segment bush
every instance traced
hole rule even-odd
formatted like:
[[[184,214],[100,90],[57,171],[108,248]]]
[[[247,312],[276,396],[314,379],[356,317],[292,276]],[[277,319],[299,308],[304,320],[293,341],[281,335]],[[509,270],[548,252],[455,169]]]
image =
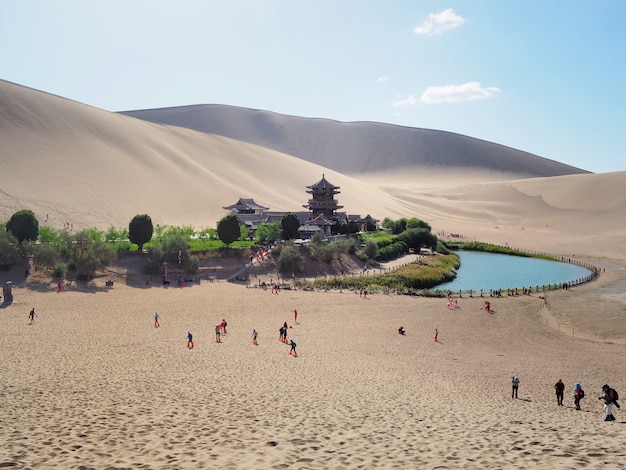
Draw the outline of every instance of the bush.
[[[378,255],[378,246],[376,242],[372,240],[370,240],[366,242],[365,247],[363,250],[363,254],[369,259],[374,260]]]
[[[60,262],[56,262],[53,267],[53,276],[54,276],[58,278],[64,278],[66,275],[68,268],[67,264],[65,263]]]
[[[0,270],[8,270],[23,259],[21,253],[16,237],[9,232],[0,232]]]
[[[34,251],[34,264],[38,267],[42,267],[54,269],[55,264],[59,259],[60,256],[58,252],[54,247],[50,246],[37,246]]]
[[[299,252],[298,248],[290,245],[283,247],[278,258],[276,262],[278,270],[283,273],[293,273],[297,272],[299,273],[303,271],[303,258]]]

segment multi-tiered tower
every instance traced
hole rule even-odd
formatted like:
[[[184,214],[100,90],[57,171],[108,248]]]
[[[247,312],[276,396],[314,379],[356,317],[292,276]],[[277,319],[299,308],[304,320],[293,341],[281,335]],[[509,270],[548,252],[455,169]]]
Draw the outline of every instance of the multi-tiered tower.
[[[331,220],[336,217],[336,210],[343,208],[335,198],[335,195],[340,194],[339,188],[341,187],[335,186],[327,181],[323,175],[321,180],[311,186],[307,186],[307,193],[311,194],[311,198],[308,200],[308,204],[302,206],[310,210],[310,220],[315,219],[319,216],[322,216],[327,219]]]

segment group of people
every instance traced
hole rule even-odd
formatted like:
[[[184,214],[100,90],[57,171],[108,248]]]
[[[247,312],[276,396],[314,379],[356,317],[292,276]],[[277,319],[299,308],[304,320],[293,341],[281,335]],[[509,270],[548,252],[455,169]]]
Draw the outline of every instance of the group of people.
[[[216,342],[221,342],[221,337],[223,334],[227,334],[227,323],[225,319],[221,319],[223,320],[219,323],[215,324]],[[188,330],[187,339],[187,349],[193,349],[195,345],[193,339],[193,334]],[[155,328],[160,327],[160,317],[157,311],[154,317],[154,324]]]
[[[607,384],[602,385],[602,394],[597,398],[603,401],[603,406],[605,414],[605,418],[604,421],[613,421],[616,419],[613,414],[614,408],[620,408],[618,401],[619,397],[618,393],[611,387]],[[571,395],[574,401],[575,409],[581,411],[580,400],[585,398],[585,393],[580,383],[576,382],[574,385],[574,389]],[[563,402],[565,391],[565,385],[562,379],[558,379],[554,386],[558,406],[564,406]],[[512,398],[517,398],[520,381],[517,376],[512,376]]]
[[[287,334],[289,327],[286,320],[279,330],[279,340],[284,343],[290,346],[289,355],[298,356],[296,349],[296,343],[291,339],[287,340]],[[220,323],[215,324],[216,342],[221,342],[221,336],[227,333],[227,323],[224,318]],[[187,349],[194,349],[195,345],[191,331],[188,331],[187,336]],[[252,344],[258,346],[258,339],[259,333],[256,329],[252,329]],[[154,320],[155,329],[160,327],[160,315],[155,311]],[[293,309],[294,317],[297,324],[298,313],[296,309]],[[34,322],[34,307],[31,313],[31,320]]]

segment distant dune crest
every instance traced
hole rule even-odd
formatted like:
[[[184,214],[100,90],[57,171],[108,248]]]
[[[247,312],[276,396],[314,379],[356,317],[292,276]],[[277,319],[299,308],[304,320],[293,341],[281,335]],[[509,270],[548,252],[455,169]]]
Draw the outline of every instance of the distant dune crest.
[[[122,114],[156,123],[184,127],[207,133],[221,135],[258,145],[303,159],[345,174],[355,175],[410,168],[445,169],[449,167],[462,167],[474,170],[516,174],[519,178],[557,176],[588,173],[587,171],[508,147],[462,135],[443,131],[415,128],[372,122],[339,122],[327,119],[295,117],[266,111],[222,105],[195,105],[189,106],[123,112]]]
[[[547,233],[558,240],[563,250],[571,251],[573,245],[598,249],[603,253],[624,252],[626,200],[626,172],[597,175],[507,147],[452,133],[364,122],[350,123],[286,116],[270,112],[215,105],[205,105],[122,113],[113,113],[4,81],[0,81],[0,217],[5,221],[17,210],[30,209],[51,227],[62,228],[69,222],[76,228],[126,226],[136,214],[148,213],[156,224],[213,228],[226,213],[223,208],[242,197],[251,198],[274,211],[298,211],[309,199],[305,189],[323,176],[342,189],[337,198],[346,212],[378,218],[418,217],[428,221],[434,229],[459,233],[489,241],[541,249]]]

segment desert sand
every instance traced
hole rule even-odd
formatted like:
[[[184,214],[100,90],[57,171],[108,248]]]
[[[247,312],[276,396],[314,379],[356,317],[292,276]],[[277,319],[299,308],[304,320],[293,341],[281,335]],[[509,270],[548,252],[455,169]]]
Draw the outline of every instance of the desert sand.
[[[613,321],[623,323],[621,308],[611,312],[617,317],[606,320],[602,304],[589,303],[610,276],[604,276],[589,285],[547,294],[547,307],[536,295],[490,299],[494,314],[482,311],[483,298],[459,298],[460,310],[448,310],[446,300],[376,294],[364,299],[351,292],[268,291],[219,281],[181,288],[102,286],[68,288],[57,294],[53,286],[15,286],[15,302],[0,311],[2,382],[0,386],[0,407],[2,414],[0,465],[25,468],[624,468],[624,419],[618,409],[616,423],[604,423],[601,403],[596,399],[604,382],[624,391],[624,327],[617,336],[610,328]],[[288,355],[289,347],[278,341],[278,328],[286,321],[290,326],[287,335],[297,343],[298,358]],[[581,382],[587,394],[578,412],[569,396],[575,382]],[[565,407],[557,407],[553,386],[559,377],[566,383]],[[216,344],[213,325],[226,318],[229,332]],[[519,399],[511,399],[510,379],[514,375],[521,377]],[[581,325],[569,309],[576,308],[591,325]],[[193,333],[195,348],[187,349],[187,331]],[[259,346],[251,344],[252,329],[259,331]],[[36,308],[35,324],[29,325],[28,312]],[[159,311],[161,327],[153,327],[154,312]],[[401,324],[408,331],[405,337],[395,332]],[[299,311],[297,324],[292,309]]]
[[[2,220],[18,209],[30,209],[56,229],[71,221],[73,228],[123,226],[137,213],[149,213],[155,224],[211,226],[225,214],[222,207],[246,196],[280,211],[306,202],[305,187],[325,175],[343,190],[338,197],[348,212],[379,217],[417,216],[429,222],[436,232],[458,233],[473,239],[581,259],[604,270],[596,281],[565,291],[548,292],[545,302],[536,295],[492,299],[493,315],[481,310],[483,299],[459,298],[460,310],[449,311],[445,300],[372,293],[366,300],[351,292],[268,291],[219,281],[182,288],[117,282],[109,289],[102,280],[57,292],[54,280],[13,277],[15,302],[0,309],[0,468],[295,468],[590,468],[626,468],[624,413],[617,409],[615,422],[606,424],[598,394],[606,382],[626,396],[626,321],[626,196],[623,190],[626,172],[600,175],[581,174],[529,179],[512,171],[411,169],[347,176],[303,160],[227,138],[140,121],[2,82],[0,101]],[[289,337],[297,343],[298,358],[278,338],[278,328],[287,320]],[[581,383],[587,394],[578,412],[569,396],[575,381]],[[566,385],[565,407],[557,407],[553,385],[561,377]],[[216,344],[213,325],[225,317],[229,332]],[[511,399],[511,376],[521,378],[519,399]],[[187,331],[193,332],[195,348],[187,349]],[[259,346],[252,345],[252,329],[259,331]],[[152,324],[155,311],[162,317],[159,329]],[[28,313],[35,307],[36,322],[29,326]],[[404,325],[407,336],[395,332]]]

